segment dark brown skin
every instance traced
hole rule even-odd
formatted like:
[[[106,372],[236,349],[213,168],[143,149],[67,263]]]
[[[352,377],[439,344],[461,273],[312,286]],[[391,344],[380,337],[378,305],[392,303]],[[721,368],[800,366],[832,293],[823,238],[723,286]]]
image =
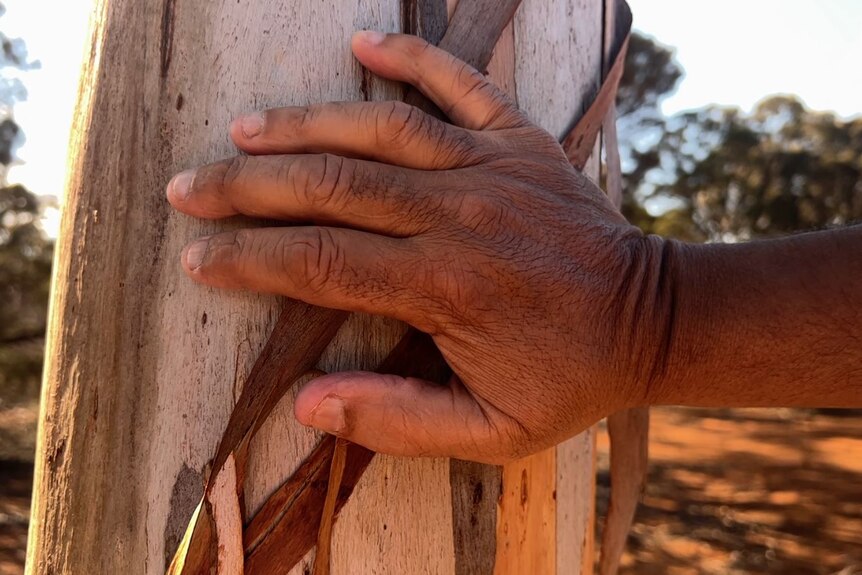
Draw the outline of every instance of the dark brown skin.
[[[296,399],[295,414],[300,421],[381,452],[405,455],[436,455],[499,463],[539,450],[571,436],[619,408],[663,404],[730,406],[862,406],[862,226],[735,246],[687,245],[642,234],[619,214],[596,185],[571,167],[555,138],[528,121],[505,96],[475,70],[412,36],[358,33],[352,44],[357,59],[376,75],[415,85],[452,119],[450,126],[400,102],[344,103],[271,110],[235,121],[230,132],[237,146],[248,154],[179,174],[168,186],[168,199],[175,208],[194,217],[223,218],[239,214],[284,220],[302,225],[223,233],[191,243],[181,258],[191,279],[211,286],[277,293],[318,305],[395,317],[431,334],[456,375],[446,388],[415,379],[365,373],[336,373],[307,384]]]

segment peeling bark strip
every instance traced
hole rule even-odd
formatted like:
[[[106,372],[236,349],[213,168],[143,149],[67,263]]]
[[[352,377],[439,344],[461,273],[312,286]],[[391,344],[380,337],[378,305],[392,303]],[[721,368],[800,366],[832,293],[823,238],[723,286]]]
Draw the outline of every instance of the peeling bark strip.
[[[300,376],[314,368],[323,352],[347,317],[347,312],[316,307],[296,301],[288,301],[262,352],[258,357],[244,386],[240,398],[235,406],[212,465],[212,476],[217,476],[229,454],[249,439],[249,435],[257,431],[273,408]]]
[[[328,435],[300,467],[269,499],[244,530],[245,568],[248,573],[271,573],[296,564],[315,545],[327,499],[330,465],[333,458],[335,439]],[[220,533],[212,512],[217,503],[211,499],[212,487],[219,484],[218,474],[214,471],[208,484],[207,493],[180,547],[168,572],[175,575],[205,573],[217,567],[213,561],[219,556],[211,550],[221,548]],[[450,373],[430,337],[411,329],[380,366],[377,371],[408,377],[418,377],[442,383],[448,379]],[[347,444],[345,462],[337,497],[332,503],[333,523],[374,456],[373,452],[353,444]],[[236,473],[238,492],[242,487],[245,471],[237,469]],[[279,321],[296,330],[308,328],[312,332],[315,327]],[[291,313],[289,309],[284,312],[282,319]]]
[[[496,45],[503,31],[512,19],[522,0],[459,0],[449,26],[439,45],[442,49],[455,55],[481,72],[485,72]]]
[[[623,45],[623,49],[618,55],[596,98],[577,126],[563,139],[562,145],[571,163],[578,169],[583,169],[591,155],[598,135],[608,111],[614,104],[625,61],[625,52],[628,42],[627,38]]]
[[[247,558],[258,552],[259,548],[270,538],[269,546],[276,537],[270,537],[279,526],[290,522],[291,510],[296,506],[306,507],[299,502],[303,497],[310,498],[303,494],[308,490],[318,490],[323,483],[324,475],[334,452],[335,440],[334,436],[326,436],[310,454],[293,475],[272,494],[261,509],[244,529],[244,549]],[[294,562],[299,560],[313,543],[307,546],[301,541],[295,554],[288,550],[283,551],[285,557],[295,557]],[[294,537],[287,538],[282,544],[289,546],[296,540],[307,540],[311,535],[304,537],[301,532]],[[363,465],[351,457],[351,462],[345,466],[349,470],[359,469]],[[371,459],[371,452],[364,454],[365,466]],[[346,483],[343,473],[341,490]],[[313,512],[308,518],[313,521],[314,517]],[[287,565],[291,563],[290,559],[285,559]]]
[[[297,564],[314,545],[319,531],[328,489],[328,477],[335,444],[333,436],[327,436],[287,482],[274,493],[245,529],[246,569],[248,573],[269,573],[284,570]],[[416,377],[443,383],[451,374],[431,338],[414,330],[410,330],[376,371],[408,377]],[[334,523],[375,454],[361,446],[347,443],[344,469],[337,498],[334,503],[332,516]]]
[[[345,467],[347,450],[349,442],[339,438],[336,442],[331,460],[326,495],[317,540],[317,551],[313,566],[313,575],[330,575],[331,569],[331,548],[335,509],[341,486]]]
[[[403,0],[402,7],[402,33],[419,36],[434,45],[438,45],[447,30],[448,20],[446,0]]]
[[[480,71],[484,72],[493,54],[494,49],[504,30],[511,21],[522,0],[459,0],[448,27],[439,43],[439,47],[458,57]],[[445,116],[417,90],[411,86],[406,93],[404,101],[440,118]],[[443,16],[445,17],[445,6]]]
[[[607,422],[610,441],[610,470],[611,490],[608,511],[603,530],[599,568],[599,575],[613,575],[617,573],[620,562],[644,485],[648,468],[648,450],[649,408],[636,408],[621,411],[608,417]]]
[[[328,488],[329,471],[334,452],[335,438],[329,435],[313,452],[297,472],[274,494],[246,528],[244,533],[245,569],[248,574],[263,574],[285,572],[299,563],[317,541]],[[338,494],[333,507],[333,525],[337,520],[338,514],[346,503],[375,454],[355,444],[347,444],[344,469]]]

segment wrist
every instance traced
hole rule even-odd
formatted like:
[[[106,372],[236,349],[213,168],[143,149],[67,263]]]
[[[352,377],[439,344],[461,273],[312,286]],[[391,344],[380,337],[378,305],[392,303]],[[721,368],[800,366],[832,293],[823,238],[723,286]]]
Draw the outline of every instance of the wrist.
[[[650,235],[638,238],[636,247],[632,250],[624,293],[624,324],[632,331],[627,337],[621,338],[628,349],[620,349],[627,371],[627,398],[631,406],[644,406],[674,403],[681,373],[686,363],[695,360],[692,353],[697,348],[704,326],[699,326],[699,315],[691,311],[704,308],[695,300],[705,297],[705,293],[689,280],[698,276],[701,246]]]

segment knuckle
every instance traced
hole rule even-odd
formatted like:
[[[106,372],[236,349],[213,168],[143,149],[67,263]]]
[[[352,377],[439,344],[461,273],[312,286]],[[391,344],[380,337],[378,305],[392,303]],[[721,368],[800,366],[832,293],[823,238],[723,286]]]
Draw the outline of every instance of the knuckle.
[[[336,208],[343,203],[352,187],[352,183],[354,176],[353,164],[342,157],[330,154],[320,154],[309,158],[304,161],[296,162],[289,168],[286,176],[289,188],[294,190],[310,207],[319,209],[330,208]]]
[[[486,141],[480,141],[469,131],[456,128],[440,123],[439,136],[434,139],[434,155],[443,163],[463,167],[476,165],[485,162],[489,158],[500,153],[496,150],[492,150],[485,146]]]
[[[334,103],[328,103],[324,104],[312,104],[304,108],[301,113],[297,115],[292,130],[297,136],[304,137],[310,132],[314,131],[316,126],[319,122],[320,117],[328,110],[338,105]]]
[[[504,462],[511,462],[519,460],[529,456],[535,451],[530,448],[530,444],[523,438],[519,437],[518,439],[510,438],[502,440],[502,447],[500,451],[500,455]]]
[[[507,96],[492,85],[485,87],[492,92],[490,96],[496,103],[485,119],[482,123],[480,129],[485,129],[491,126],[500,126],[521,127],[529,124],[529,120],[524,115]]]
[[[237,269],[236,270],[241,276],[244,269],[251,265],[261,263],[266,264],[265,260],[267,255],[261,236],[252,230],[246,229],[243,229],[233,232],[231,248],[233,264]]]
[[[502,421],[495,422],[493,426],[493,431],[498,449],[498,457],[505,462],[509,462],[521,459],[530,455],[536,451],[536,442],[532,435],[524,425],[517,421],[505,415]]]
[[[378,111],[376,119],[376,129],[379,141],[384,144],[398,148],[404,148],[424,132],[428,130],[427,116],[415,107],[398,101],[377,107]]]
[[[228,188],[239,182],[246,174],[249,157],[247,156],[235,156],[227,161],[222,176],[221,185],[222,183],[222,188]]]
[[[237,156],[222,161],[213,165],[211,171],[203,178],[195,178],[196,182],[192,182],[194,187],[203,186],[211,186],[211,189],[220,197],[227,199],[230,197],[230,190],[240,184],[242,179],[247,176],[247,166],[249,159],[247,156]]]
[[[501,195],[481,191],[462,195],[458,200],[457,213],[458,220],[470,231],[476,233],[497,233],[506,229],[515,211],[514,206]]]
[[[549,155],[556,158],[561,158],[568,162],[562,147],[558,140],[547,131],[532,124],[516,127],[505,131],[505,135],[506,139],[517,143],[517,148],[519,152],[528,151],[539,157],[545,157]]]
[[[482,156],[478,151],[477,140],[469,131],[458,129],[444,123],[415,107],[400,101],[396,101],[377,108],[375,129],[379,143],[395,149],[403,149],[420,141],[429,144],[432,156],[438,164],[467,164]]]
[[[504,125],[513,127],[525,125],[529,123],[509,96],[501,90],[482,73],[468,64],[460,62],[457,74],[458,82],[466,88],[460,98],[445,110],[446,114],[450,115],[453,110],[463,104],[465,100],[476,99],[489,101],[494,104],[487,110],[484,118],[476,125],[477,130],[482,131],[494,126]]]
[[[547,157],[532,151],[488,161],[483,167],[494,174],[501,199],[513,206],[519,206],[528,211],[535,211],[538,200],[544,197],[544,192],[562,185],[567,185],[570,175],[575,172],[568,163],[563,166],[548,161]]]
[[[327,290],[341,279],[345,267],[345,263],[343,251],[333,237],[331,231],[324,228],[315,227],[308,230],[299,237],[289,238],[284,238],[280,244],[278,251],[282,259],[282,268],[295,271],[292,275],[301,287],[314,293],[320,293]]]
[[[516,420],[494,408],[492,408],[483,412],[484,419],[482,427],[476,428],[474,433],[470,435],[467,447],[472,451],[480,453],[493,463],[504,464],[521,459],[535,452],[536,444],[526,427]]]
[[[454,111],[458,108],[463,105],[464,101],[474,96],[474,94],[485,89],[490,85],[485,76],[475,69],[464,62],[457,60],[454,56],[450,56],[450,60],[451,64],[457,67],[455,84],[460,85],[465,87],[463,93],[454,101],[449,104],[443,111],[447,117],[451,117]],[[484,129],[483,125],[478,129]]]
[[[458,65],[457,76],[459,82],[470,87],[471,90],[483,90],[488,88],[491,84],[487,79],[485,75],[465,62],[463,62],[452,56],[452,61]]]
[[[242,229],[217,235],[210,241],[207,251],[206,265],[200,267],[201,271],[210,275],[226,277],[241,284],[252,266],[259,265],[263,252],[260,238],[251,230]]]

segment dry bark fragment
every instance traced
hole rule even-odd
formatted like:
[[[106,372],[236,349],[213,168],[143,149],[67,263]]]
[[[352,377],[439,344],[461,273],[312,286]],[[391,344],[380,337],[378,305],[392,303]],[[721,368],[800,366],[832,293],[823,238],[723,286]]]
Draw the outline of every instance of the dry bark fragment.
[[[246,569],[248,573],[267,573],[296,565],[316,543],[328,491],[330,462],[335,449],[335,437],[327,436],[289,479],[271,496],[245,529],[244,541],[246,557]],[[442,383],[448,379],[450,372],[430,337],[414,330],[409,331],[376,371],[408,377],[418,377]],[[332,518],[334,523],[374,456],[374,452],[347,442],[342,480],[333,505]]]
[[[613,575],[617,572],[643,488],[648,465],[649,408],[635,408],[621,411],[609,417],[607,421],[611,445],[610,460],[611,494],[603,532],[599,565],[599,575]]]
[[[646,407],[623,410],[606,418],[610,440],[610,466],[611,488],[608,510],[603,532],[599,565],[599,575],[613,575],[617,572],[646,478],[648,461],[649,411]],[[606,47],[605,60],[609,78],[614,84],[614,98],[610,98],[602,120],[607,173],[606,190],[612,202],[619,208],[622,202],[622,180],[616,128],[615,94],[623,68],[631,23],[631,15],[626,4],[618,0],[606,0],[606,18],[605,27]]]
[[[339,438],[336,442],[333,455],[331,460],[328,485],[317,541],[317,553],[315,557],[313,568],[313,575],[329,575],[331,568],[330,560],[331,555],[332,530],[334,523],[335,507],[343,476],[346,459],[347,441]]]

